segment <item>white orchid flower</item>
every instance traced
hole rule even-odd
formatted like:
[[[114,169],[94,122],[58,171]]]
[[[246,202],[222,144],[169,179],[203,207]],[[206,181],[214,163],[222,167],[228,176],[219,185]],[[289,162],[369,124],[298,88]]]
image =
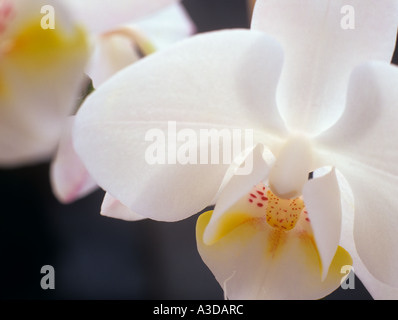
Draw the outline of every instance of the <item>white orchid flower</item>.
[[[397,32],[398,4],[397,0],[355,0],[350,2],[355,14],[355,28],[345,28],[346,10],[344,1],[310,0],[257,0],[250,30],[228,30],[199,35],[149,57],[122,71],[89,96],[78,113],[74,129],[74,145],[90,173],[107,193],[107,215],[130,220],[141,217],[167,221],[183,219],[216,202],[214,210],[199,217],[197,228],[198,250],[230,299],[321,298],[337,288],[344,277],[345,266],[354,266],[368,290],[377,298],[398,297],[398,274],[397,201],[394,192],[398,187],[396,106],[398,95],[398,69],[390,64]],[[185,128],[194,136],[204,129],[252,129],[254,144],[236,157],[232,164],[195,164],[175,161],[174,152],[183,146],[185,151],[201,146],[177,132]],[[171,122],[176,129],[167,140],[173,150],[166,149],[166,162],[155,165],[145,157],[154,132],[169,132]],[[247,175],[237,174],[250,160],[254,167]],[[313,179],[308,180],[309,172],[313,172]]]
[[[83,79],[83,69],[87,59],[88,48],[85,34],[81,27],[72,18],[60,2],[53,0],[46,1],[14,0],[0,0],[0,7],[0,166],[5,167],[11,167],[41,161],[49,156],[55,148],[60,134],[60,128],[63,120],[74,109]],[[53,13],[53,17],[48,16]]]
[[[100,6],[94,6],[94,1],[78,1],[68,2],[75,16],[83,20],[92,37],[93,41],[91,57],[85,69],[92,81],[93,87],[97,88],[110,77],[125,67],[137,61],[143,56],[164,48],[194,33],[195,27],[181,4],[175,0],[160,1],[156,0],[146,1],[137,0],[131,1],[101,1]],[[57,199],[63,203],[69,203],[85,196],[98,188],[94,179],[90,176],[73,147],[72,143],[71,130],[74,120],[74,116],[70,116],[63,126],[63,133],[56,153],[52,161],[50,171],[50,179],[53,192]],[[97,11],[87,9],[91,6],[95,7]],[[81,13],[86,13],[86,8],[90,13],[86,16]],[[115,13],[110,15],[110,11]],[[114,18],[119,15],[119,19]]]

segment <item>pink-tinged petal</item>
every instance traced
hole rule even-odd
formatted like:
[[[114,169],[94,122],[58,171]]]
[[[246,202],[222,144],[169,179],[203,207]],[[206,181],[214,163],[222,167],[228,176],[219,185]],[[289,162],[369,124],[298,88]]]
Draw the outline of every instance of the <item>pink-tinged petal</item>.
[[[101,207],[101,215],[109,217],[123,220],[128,221],[136,221],[145,219],[145,217],[139,215],[133,212],[119,201],[110,195],[111,194],[106,193]]]
[[[14,166],[46,160],[55,151],[64,119],[75,110],[84,74],[83,70],[88,54],[86,36],[66,12],[61,3],[57,1],[36,1],[21,0],[17,1],[2,1],[0,5],[0,11],[10,5],[10,16],[1,29],[0,64],[0,166]],[[42,28],[41,21],[46,16],[40,12],[43,5],[49,5],[53,7],[56,13],[54,29],[48,29]]]
[[[355,205],[354,235],[356,247],[361,259],[371,274],[381,281],[394,287],[398,287],[398,237],[397,228],[398,222],[396,189],[398,191],[398,175],[397,128],[398,116],[396,110],[396,104],[398,100],[398,68],[381,62],[374,62],[362,65],[353,72],[348,93],[346,110],[339,122],[329,130],[319,137],[319,145],[324,147],[320,154],[324,156],[324,162],[336,166],[342,173],[347,180],[352,189]]]
[[[376,279],[367,269],[361,260],[357,252],[354,240],[354,210],[355,212],[354,198],[352,190],[344,176],[336,169],[336,174],[340,189],[342,203],[342,221],[341,244],[350,254],[353,260],[353,270],[355,274],[360,280],[374,299],[383,300],[394,300],[398,299],[398,289],[387,285]],[[356,283],[351,283],[352,285],[356,286]],[[328,168],[326,172],[331,171]],[[317,175],[314,171],[314,177]],[[325,173],[324,171],[321,175]]]
[[[390,62],[395,45],[398,21],[398,2],[394,0],[351,0],[348,6],[346,1],[340,0],[289,0],[285,1],[275,0],[257,0],[252,21],[252,29],[261,30],[277,38],[282,44],[285,54],[285,63],[282,73],[277,95],[278,106],[290,129],[304,132],[314,135],[324,131],[336,122],[343,112],[350,73],[354,67],[361,63],[372,59]]]
[[[122,70],[90,95],[78,112],[74,135],[75,147],[86,166],[100,186],[138,214],[160,220],[177,220],[194,214],[210,204],[218,190],[230,162],[224,161],[221,155],[219,161],[210,161],[208,155],[223,150],[223,145],[212,150],[209,145],[197,141],[203,131],[215,130],[217,134],[239,135],[241,152],[247,145],[245,137],[251,137],[250,147],[259,135],[263,144],[270,145],[286,131],[275,106],[274,96],[282,60],[280,47],[274,40],[261,33],[247,30],[232,30],[198,35],[149,56]],[[175,158],[178,148],[198,152],[197,163],[182,163]],[[162,147],[162,138],[166,147],[158,160],[145,157],[149,155],[156,158],[156,149]],[[230,149],[225,151],[232,158],[240,153]],[[201,154],[200,149],[205,149],[207,154]],[[202,155],[209,164],[203,164]],[[184,153],[178,156],[184,158]]]
[[[60,140],[57,152],[51,164],[50,171],[50,179],[53,192],[60,202],[65,203],[69,203],[85,196],[95,190],[98,186],[94,180],[90,176],[74,149],[72,141],[72,134],[71,130],[74,121],[74,117],[70,117],[65,126],[64,131]]]
[[[100,2],[97,0],[67,0],[71,11],[78,20],[85,24],[88,29],[93,32],[105,32],[117,26],[133,20],[141,18],[155,11],[174,3],[178,2],[178,0],[107,0],[101,0]]]
[[[224,181],[227,180],[224,187],[221,190],[216,200],[215,208],[209,225],[204,234],[203,243],[210,244],[217,240],[220,230],[219,225],[224,219],[230,219],[223,214],[234,205],[237,200],[242,198],[246,194],[258,183],[267,179],[269,171],[269,166],[265,159],[270,157],[269,156],[262,145],[257,145],[252,150],[248,150],[241,160],[233,163],[227,172]],[[242,219],[246,219],[246,216],[242,216],[241,219],[230,217],[233,219],[239,224]]]
[[[339,244],[342,224],[341,201],[340,192],[334,168],[331,172],[321,177],[312,179],[307,182],[303,189],[303,197],[313,231],[316,245],[319,252],[322,266],[322,279],[325,279],[328,273],[329,267],[334,257]]]
[[[320,271],[321,267],[318,252],[309,225],[304,214],[300,219],[295,228],[287,232],[269,226],[265,220],[260,218],[249,219],[227,232],[214,244],[208,245],[203,242],[203,234],[211,218],[211,211],[199,216],[196,231],[198,249],[202,258],[213,273],[223,289],[226,296],[230,299],[320,299],[338,288],[343,277],[341,270],[342,266],[351,265],[352,261],[348,253],[340,247],[337,250],[325,280],[321,282]]]

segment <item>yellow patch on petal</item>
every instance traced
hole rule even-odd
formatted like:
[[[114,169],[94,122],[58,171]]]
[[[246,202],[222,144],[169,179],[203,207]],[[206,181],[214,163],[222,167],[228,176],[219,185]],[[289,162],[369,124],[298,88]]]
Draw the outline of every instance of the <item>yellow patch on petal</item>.
[[[40,16],[38,16],[20,26],[16,30],[0,43],[0,98],[4,99],[18,93],[18,84],[14,81],[36,82],[37,78],[44,77],[47,79],[62,77],[62,70],[67,70],[69,65],[74,65],[77,60],[79,64],[88,56],[88,46],[86,34],[82,28],[75,26],[74,29],[66,30],[60,25],[56,23],[55,29],[43,29],[40,24]],[[18,76],[20,80],[15,80]]]
[[[271,229],[268,237],[266,246],[265,246],[267,256],[268,254],[273,258],[275,258],[278,254],[283,245],[287,238],[286,232],[277,228],[276,228],[272,230]]]
[[[82,28],[76,28],[71,32],[66,32],[61,26],[57,26],[53,29],[42,29],[40,23],[40,19],[35,19],[23,25],[13,39],[8,40],[8,44],[3,53],[5,56],[15,62],[18,62],[22,67],[36,70],[59,62],[61,58],[67,57],[77,51],[87,51],[87,45],[85,33]]]
[[[139,39],[141,40],[137,42],[137,44],[140,50],[143,54],[145,56],[149,55],[157,51],[156,50],[156,49],[152,42],[147,39]]]
[[[0,97],[2,97],[6,95],[8,90],[7,91],[7,86],[5,81],[1,76],[0,74]]]
[[[209,210],[201,214],[198,218],[196,226],[196,229],[198,233],[203,235],[204,231],[210,220],[213,212],[213,210]]]

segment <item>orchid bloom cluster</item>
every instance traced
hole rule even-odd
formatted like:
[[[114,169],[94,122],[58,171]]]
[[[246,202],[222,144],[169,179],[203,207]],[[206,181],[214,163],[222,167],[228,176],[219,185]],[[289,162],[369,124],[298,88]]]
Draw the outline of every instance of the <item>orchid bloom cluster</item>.
[[[199,253],[230,299],[297,299],[320,298],[335,290],[344,278],[341,270],[352,267],[374,298],[398,298],[398,277],[397,198],[394,193],[398,188],[397,133],[398,69],[390,64],[397,32],[398,4],[397,0],[350,0],[355,13],[355,28],[342,28],[344,1],[310,0],[258,0],[253,13],[251,30],[224,30],[197,35],[142,60],[118,73],[87,98],[78,112],[73,130],[74,146],[90,173],[106,193],[103,206],[107,215],[128,220],[147,218],[164,221],[174,221],[186,218],[213,204],[215,209],[200,215],[197,224],[197,240]],[[175,161],[174,150],[200,151],[202,145],[187,137],[198,137],[205,130],[252,130],[253,145],[236,155],[232,163],[211,163],[203,164]],[[149,140],[166,153],[165,162],[147,161]],[[160,148],[165,139],[155,140],[151,132],[171,133],[167,140],[174,140],[173,151]],[[252,161],[252,171],[241,174],[241,169],[248,161]],[[174,124],[175,132],[170,132],[170,123]]]
[[[73,116],[84,93],[86,83],[84,73],[89,76],[95,88],[118,71],[148,54],[193,33],[195,28],[178,0],[164,0],[102,1],[98,6],[98,1],[76,0],[60,1],[0,0],[0,96],[1,114],[0,163],[2,167],[20,166],[48,160],[59,146],[51,167],[51,181],[55,195],[63,202],[69,202],[83,196],[97,187],[86,171],[74,151],[71,141],[70,129],[73,123]]]

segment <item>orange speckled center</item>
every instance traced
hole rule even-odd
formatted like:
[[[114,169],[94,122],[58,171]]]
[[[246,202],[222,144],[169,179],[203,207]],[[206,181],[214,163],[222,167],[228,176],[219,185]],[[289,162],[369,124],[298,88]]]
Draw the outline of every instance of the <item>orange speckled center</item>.
[[[271,190],[267,191],[268,200],[268,204],[266,210],[266,222],[273,227],[282,229],[287,230],[291,230],[296,224],[304,207],[304,202],[299,198],[291,199],[281,199],[274,195]]]
[[[268,188],[261,184],[256,185],[248,195],[248,201],[259,208],[264,209],[267,223],[272,227],[283,230],[288,231],[294,228],[300,217],[301,211],[307,214],[303,200],[300,197],[292,199],[283,199],[278,197]],[[309,218],[307,216],[305,221],[309,222]]]

